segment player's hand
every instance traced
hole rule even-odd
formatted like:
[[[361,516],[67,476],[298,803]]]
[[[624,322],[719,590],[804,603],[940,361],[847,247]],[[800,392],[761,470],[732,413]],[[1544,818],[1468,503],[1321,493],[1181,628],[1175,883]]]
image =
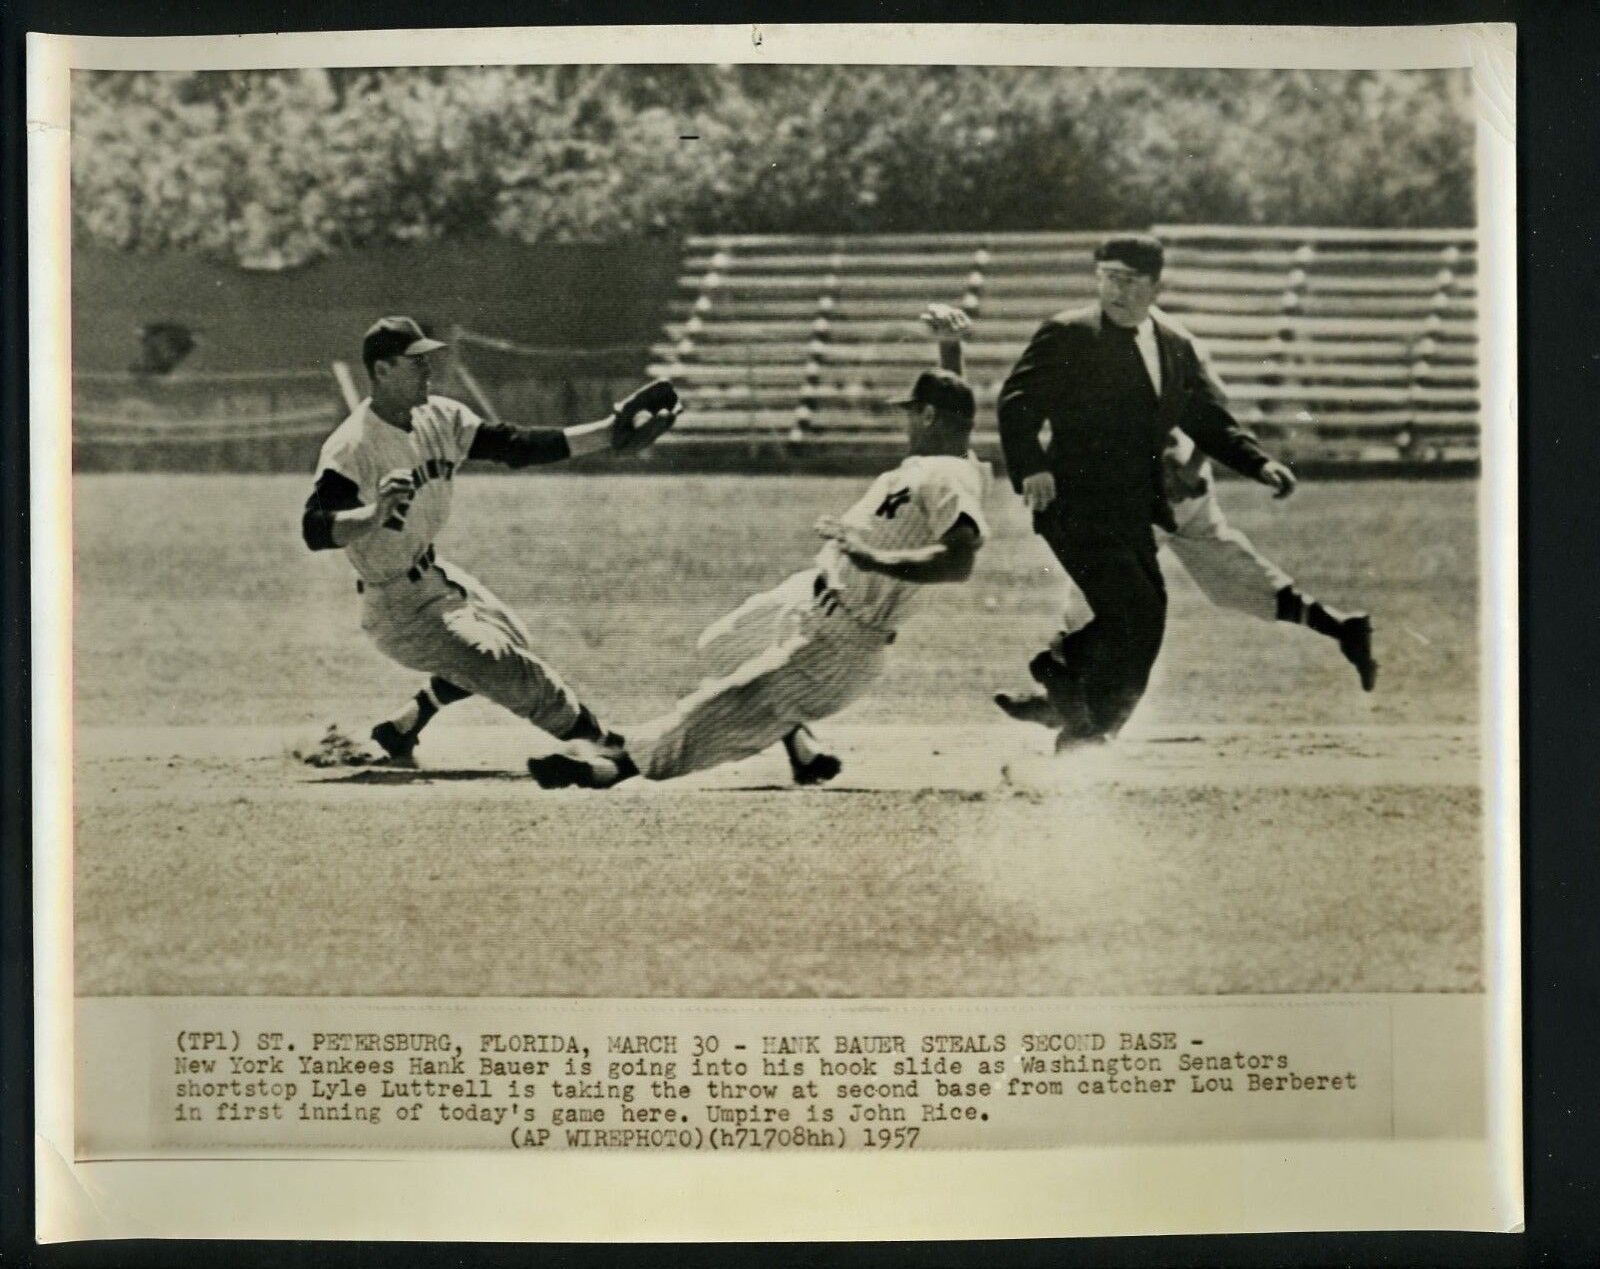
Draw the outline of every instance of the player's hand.
[[[1297,480],[1288,467],[1274,460],[1266,463],[1258,474],[1257,481],[1273,489],[1275,499],[1288,498],[1297,488]]]
[[[1052,473],[1046,471],[1035,473],[1023,479],[1021,493],[1022,499],[1029,510],[1036,514],[1042,513],[1055,501],[1057,494],[1056,482]]]
[[[858,531],[848,526],[836,517],[824,515],[815,522],[814,528],[819,536],[838,545],[847,557],[859,561],[876,559],[876,553],[862,538]]]
[[[814,525],[815,532],[823,539],[837,543],[848,552],[851,546],[860,544],[856,533],[836,517],[825,515],[818,518]]]
[[[392,514],[404,508],[415,496],[415,482],[411,471],[404,469],[396,469],[387,473],[380,479],[377,490],[375,520],[380,525],[386,522]]]
[[[921,322],[934,334],[941,339],[962,339],[971,329],[972,324],[969,315],[959,307],[941,303],[930,303],[920,316]]]

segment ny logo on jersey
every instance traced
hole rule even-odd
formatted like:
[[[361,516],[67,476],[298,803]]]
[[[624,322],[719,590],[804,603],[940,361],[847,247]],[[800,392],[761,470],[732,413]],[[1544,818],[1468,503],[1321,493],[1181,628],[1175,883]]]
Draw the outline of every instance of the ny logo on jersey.
[[[899,509],[909,503],[911,496],[910,488],[902,488],[887,495],[876,511],[874,515],[893,520]]]

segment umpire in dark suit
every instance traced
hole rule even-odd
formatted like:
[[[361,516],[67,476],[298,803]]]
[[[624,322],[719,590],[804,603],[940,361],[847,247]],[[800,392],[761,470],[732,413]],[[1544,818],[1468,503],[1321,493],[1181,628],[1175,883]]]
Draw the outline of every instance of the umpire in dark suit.
[[[1034,526],[1087,599],[1095,620],[1035,657],[1029,668],[1065,721],[1057,748],[1108,738],[1119,731],[1140,701],[1164,637],[1166,594],[1151,524],[1177,528],[1162,484],[1161,453],[1173,426],[1182,428],[1207,455],[1287,497],[1296,481],[1231,414],[1220,386],[1188,335],[1151,313],[1165,260],[1161,242],[1147,235],[1108,238],[1095,251],[1098,303],[1058,314],[1041,325],[1001,388],[998,422],[1010,480],[1033,514]]]

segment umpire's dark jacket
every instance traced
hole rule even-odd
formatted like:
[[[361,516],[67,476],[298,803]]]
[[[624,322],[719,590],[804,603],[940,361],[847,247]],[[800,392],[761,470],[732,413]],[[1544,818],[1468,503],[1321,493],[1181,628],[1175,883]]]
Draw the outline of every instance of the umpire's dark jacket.
[[[1024,477],[1046,470],[1055,475],[1058,497],[1049,515],[1093,531],[1147,535],[1151,521],[1171,531],[1177,526],[1163,487],[1160,456],[1172,427],[1182,427],[1205,453],[1246,476],[1255,477],[1270,458],[1252,434],[1233,419],[1221,388],[1187,335],[1153,311],[1162,382],[1159,399],[1128,331],[1105,321],[1097,304],[1056,314],[1039,328],[1001,388],[998,410],[1001,438],[1010,481],[1019,492]],[[1051,428],[1048,447],[1041,445],[1040,432],[1047,420]]]

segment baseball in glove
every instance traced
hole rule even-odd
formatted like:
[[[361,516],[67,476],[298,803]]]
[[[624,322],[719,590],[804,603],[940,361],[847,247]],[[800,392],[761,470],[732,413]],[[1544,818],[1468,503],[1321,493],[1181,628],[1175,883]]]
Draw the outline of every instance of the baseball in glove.
[[[611,434],[611,447],[614,452],[632,452],[646,448],[674,425],[683,408],[675,387],[668,380],[656,379],[638,389],[615,406]]]

